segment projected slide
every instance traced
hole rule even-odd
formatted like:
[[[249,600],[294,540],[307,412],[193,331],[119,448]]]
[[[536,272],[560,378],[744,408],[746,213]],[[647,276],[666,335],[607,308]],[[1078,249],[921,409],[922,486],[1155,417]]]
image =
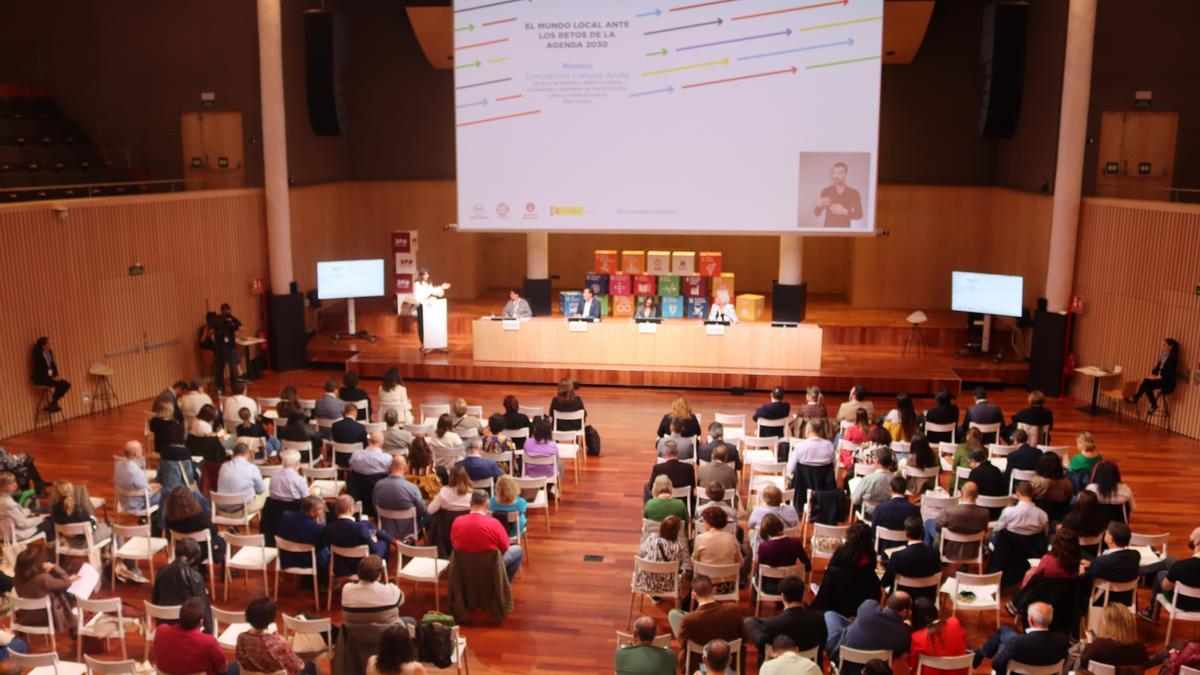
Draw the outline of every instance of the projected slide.
[[[1018,317],[1022,315],[1023,287],[1023,277],[955,271],[952,274],[952,309],[956,311]]]
[[[318,261],[317,266],[318,299],[335,299],[376,297],[384,295],[384,261],[380,259],[362,260]]]
[[[644,231],[837,234],[868,233],[874,230],[883,0],[454,0],[458,223],[463,230]]]

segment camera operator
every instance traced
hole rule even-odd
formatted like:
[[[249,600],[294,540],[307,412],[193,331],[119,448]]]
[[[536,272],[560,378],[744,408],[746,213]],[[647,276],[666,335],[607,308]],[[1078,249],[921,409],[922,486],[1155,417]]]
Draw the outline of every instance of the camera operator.
[[[220,312],[209,324],[212,330],[212,334],[214,357],[214,372],[213,379],[218,390],[224,391],[224,366],[228,365],[231,386],[238,381],[237,333],[242,324],[237,318],[232,315],[230,304],[224,303],[220,307]]]

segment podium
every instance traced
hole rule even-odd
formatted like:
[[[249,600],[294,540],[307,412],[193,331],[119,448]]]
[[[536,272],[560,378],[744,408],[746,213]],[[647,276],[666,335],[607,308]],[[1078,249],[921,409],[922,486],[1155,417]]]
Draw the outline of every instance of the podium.
[[[447,331],[447,301],[443,298],[429,298],[422,307],[422,325],[424,340],[424,351],[448,350]]]

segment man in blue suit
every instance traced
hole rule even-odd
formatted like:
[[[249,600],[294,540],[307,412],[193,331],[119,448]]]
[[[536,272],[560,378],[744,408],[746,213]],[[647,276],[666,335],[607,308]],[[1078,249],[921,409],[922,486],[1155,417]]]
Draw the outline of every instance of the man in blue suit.
[[[336,519],[325,526],[323,540],[325,545],[347,548],[367,545],[371,553],[379,556],[386,562],[389,549],[394,538],[382,531],[375,528],[368,522],[355,519],[353,513],[355,504],[353,498],[346,494],[341,494],[336,501]],[[340,577],[351,576],[356,573],[358,560],[338,557],[334,565],[334,575]]]
[[[1019,447],[1007,456],[1007,467],[1004,474],[1005,481],[1010,481],[1013,470],[1023,470],[1030,471],[1036,468],[1037,461],[1044,451],[1028,443],[1028,433],[1021,429],[1017,429],[1012,434],[1012,441]]]
[[[596,300],[590,287],[585,287],[582,292],[583,301],[581,304],[579,312],[575,318],[590,318],[599,320],[601,316],[601,309],[600,302]]]
[[[302,499],[298,511],[283,513],[276,531],[276,537],[300,544],[309,544],[316,547],[318,579],[326,579],[325,570],[328,564],[330,553],[323,536],[325,528],[320,519],[325,509],[323,500],[317,497],[310,496]],[[307,568],[312,564],[307,553],[298,553],[279,550],[279,554],[282,567]]]
[[[907,486],[906,480],[901,476],[893,476],[889,482],[890,498],[876,506],[871,516],[872,529],[881,527],[891,530],[904,530],[906,521],[910,517],[920,518],[920,508],[909,501],[905,494]],[[880,539],[880,547],[885,549],[904,544],[904,541],[893,541],[889,539]]]
[[[888,559],[886,572],[881,581],[885,588],[891,587],[897,575],[914,579],[927,578],[942,571],[939,553],[930,546],[924,543],[924,527],[919,517],[909,517],[904,521],[907,543],[905,548],[892,554]],[[937,586],[919,589],[908,588],[900,589],[912,594],[914,598],[925,597],[936,600]]]

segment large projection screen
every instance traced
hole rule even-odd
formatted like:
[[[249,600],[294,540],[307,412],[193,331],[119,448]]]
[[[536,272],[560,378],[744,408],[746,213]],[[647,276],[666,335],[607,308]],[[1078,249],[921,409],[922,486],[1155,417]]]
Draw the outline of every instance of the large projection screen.
[[[641,0],[454,0],[458,223],[461,230],[633,232],[674,231],[746,234],[865,234],[873,232],[875,217],[883,0],[682,0],[659,3]]]
[[[384,296],[384,259],[368,259],[362,260],[317,261],[317,288],[318,298],[323,300],[374,297]]]
[[[952,307],[954,311],[1016,317],[1022,316],[1023,288],[1023,277],[1017,276],[989,274],[960,271],[952,271]]]

